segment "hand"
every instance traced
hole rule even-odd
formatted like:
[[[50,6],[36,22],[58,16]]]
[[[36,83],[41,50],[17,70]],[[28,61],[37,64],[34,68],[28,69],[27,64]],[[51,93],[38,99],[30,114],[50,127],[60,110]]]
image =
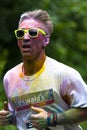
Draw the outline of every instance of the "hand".
[[[0,113],[0,126],[9,125],[10,123],[10,115],[9,111],[1,110]]]
[[[4,102],[4,110],[1,110],[0,113],[0,126],[3,126],[11,124],[12,116],[13,115],[9,112],[8,107],[8,106],[7,102]]]
[[[44,109],[36,107],[32,107],[30,108],[34,111],[38,113],[37,114],[33,114],[31,115],[31,119],[30,120],[34,127],[35,127],[39,130],[42,130],[43,128],[47,128],[48,124],[47,123],[47,113]]]

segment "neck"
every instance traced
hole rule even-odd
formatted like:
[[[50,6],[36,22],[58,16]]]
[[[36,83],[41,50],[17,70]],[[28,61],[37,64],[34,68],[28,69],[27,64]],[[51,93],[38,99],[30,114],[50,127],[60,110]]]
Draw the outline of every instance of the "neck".
[[[29,59],[25,60],[25,58],[23,64],[23,70],[22,68],[24,75],[25,75],[29,76],[34,74],[40,70],[43,65],[44,61],[45,61],[46,55],[45,54],[39,57],[37,57],[33,59]]]

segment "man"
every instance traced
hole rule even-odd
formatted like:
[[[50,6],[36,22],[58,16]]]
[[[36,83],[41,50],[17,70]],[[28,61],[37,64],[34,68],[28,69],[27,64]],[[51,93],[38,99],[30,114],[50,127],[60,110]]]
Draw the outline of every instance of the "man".
[[[8,100],[8,109],[10,110],[5,109],[0,112],[0,125],[15,124],[16,124],[18,130],[26,130],[30,129],[34,130],[38,129],[39,130],[45,129],[58,130],[81,130],[81,127],[77,124],[80,122],[87,120],[87,102],[86,98],[87,92],[87,87],[82,78],[78,72],[72,68],[65,65],[45,55],[45,48],[48,46],[50,39],[51,34],[53,30],[53,25],[49,15],[46,11],[40,9],[38,10],[30,11],[25,13],[21,15],[19,23],[18,28],[15,32],[16,37],[18,40],[18,44],[22,56],[23,62],[13,68],[6,73],[4,77],[4,86]]]

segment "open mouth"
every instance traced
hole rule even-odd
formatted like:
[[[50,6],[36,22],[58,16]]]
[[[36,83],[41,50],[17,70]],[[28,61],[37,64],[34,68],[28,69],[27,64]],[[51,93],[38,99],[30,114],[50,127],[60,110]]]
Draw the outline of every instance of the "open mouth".
[[[30,45],[28,44],[23,44],[21,50],[23,54],[28,54],[28,55],[32,54],[32,49]]]
[[[21,48],[29,48],[31,47],[27,44],[25,44],[21,46],[23,47]]]

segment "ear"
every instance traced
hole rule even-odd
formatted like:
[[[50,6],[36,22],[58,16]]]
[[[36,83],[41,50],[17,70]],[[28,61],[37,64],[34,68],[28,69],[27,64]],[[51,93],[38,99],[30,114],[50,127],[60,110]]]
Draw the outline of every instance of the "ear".
[[[44,47],[48,46],[50,40],[50,36],[48,35],[46,35],[44,41],[43,47]]]

